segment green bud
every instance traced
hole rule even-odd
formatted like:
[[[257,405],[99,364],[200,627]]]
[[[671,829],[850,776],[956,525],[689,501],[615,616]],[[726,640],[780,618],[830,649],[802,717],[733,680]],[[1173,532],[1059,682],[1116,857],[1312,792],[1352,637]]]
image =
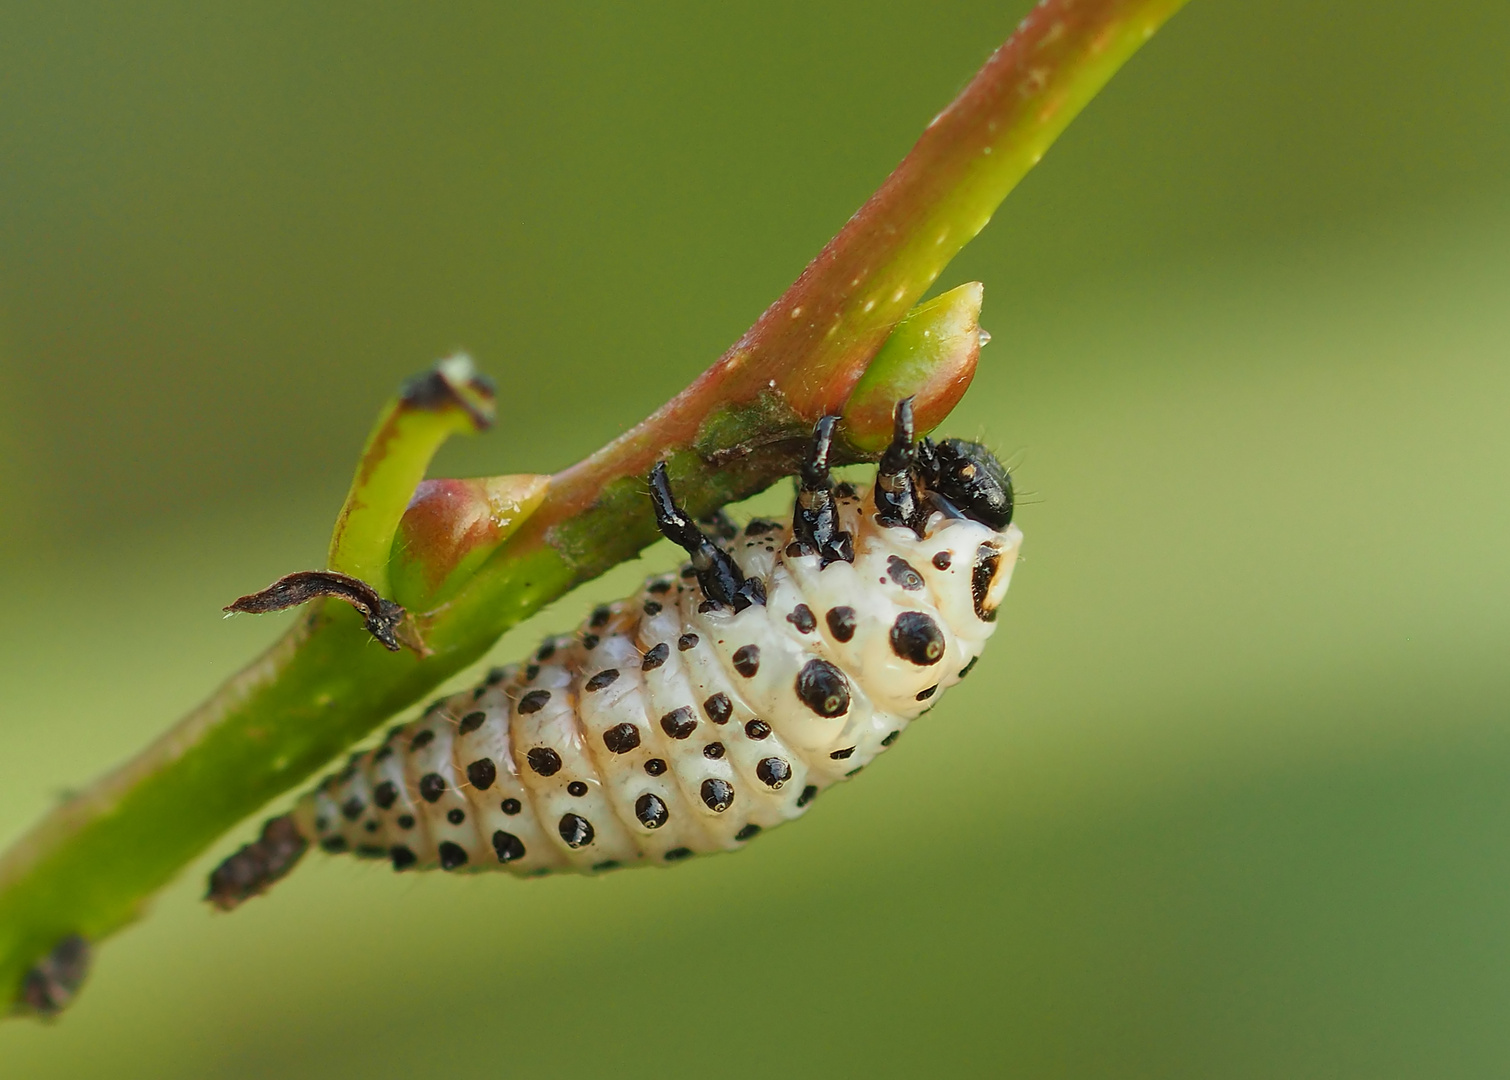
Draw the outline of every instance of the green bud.
[[[860,450],[881,452],[892,438],[893,410],[899,400],[912,396],[916,430],[921,435],[935,428],[958,403],[973,379],[981,345],[990,338],[978,326],[984,286],[971,281],[914,308],[897,325],[860,378],[842,411],[845,438]]]
[[[450,599],[492,553],[534,512],[545,496],[550,477],[538,475],[513,475],[482,478],[426,480],[419,485],[397,528],[387,569],[391,597],[410,611],[428,611]]]

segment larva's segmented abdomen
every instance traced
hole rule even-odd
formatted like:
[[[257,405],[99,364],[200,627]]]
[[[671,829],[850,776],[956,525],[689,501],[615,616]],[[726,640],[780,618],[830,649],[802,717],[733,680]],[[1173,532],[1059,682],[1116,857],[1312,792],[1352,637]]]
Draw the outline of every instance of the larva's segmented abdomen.
[[[633,599],[597,609],[575,636],[548,640],[527,663],[496,670],[477,688],[444,699],[303,797],[293,815],[300,831],[327,849],[389,859],[395,868],[504,869],[522,876],[566,869],[589,873],[621,865],[674,862],[694,854],[737,848],[761,831],[800,815],[820,790],[860,770],[969,669],[985,644],[1021,542],[1020,531],[936,514],[920,540],[910,528],[879,526],[870,501],[841,490],[840,523],[854,536],[854,560],[821,563],[817,554],[798,554],[786,523],[752,521],[729,547],[746,575],[763,583],[765,600],[739,610],[707,601],[689,566],[677,576],[653,577]]]

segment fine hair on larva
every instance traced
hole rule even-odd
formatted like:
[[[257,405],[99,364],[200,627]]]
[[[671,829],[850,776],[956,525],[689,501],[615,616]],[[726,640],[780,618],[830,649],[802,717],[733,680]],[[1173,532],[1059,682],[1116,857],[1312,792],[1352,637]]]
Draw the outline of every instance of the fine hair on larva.
[[[866,493],[829,476],[829,454],[836,418],[818,421],[789,520],[753,519],[727,539],[709,535],[677,505],[663,463],[649,475],[649,502],[661,531],[689,554],[678,571],[652,576],[631,598],[596,607],[574,634],[550,637],[524,661],[493,669],[476,687],[444,698],[327,777],[211,874],[209,900],[225,909],[264,891],[312,847],[388,861],[395,870],[501,871],[523,876],[676,862],[694,855],[739,848],[765,830],[802,815],[823,790],[858,773],[975,666],[993,626],[1021,546],[1010,475],[978,442],[915,440],[910,401],[897,406],[895,434]]]

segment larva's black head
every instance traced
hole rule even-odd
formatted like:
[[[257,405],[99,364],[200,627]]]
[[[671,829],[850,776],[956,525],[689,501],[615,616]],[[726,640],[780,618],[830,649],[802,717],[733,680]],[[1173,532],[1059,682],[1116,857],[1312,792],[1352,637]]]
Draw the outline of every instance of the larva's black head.
[[[980,444],[952,438],[936,444],[926,437],[915,442],[912,397],[899,401],[894,412],[894,436],[879,464],[874,494],[878,521],[885,526],[909,526],[923,539],[926,523],[933,509],[979,522],[999,532],[1011,523],[1014,505],[1011,476],[990,450]]]
[[[1011,523],[1014,506],[1014,494],[1010,475],[990,450],[981,444],[951,438],[935,445],[926,443],[919,457],[919,471],[930,494],[945,501],[962,515],[1000,531]]]

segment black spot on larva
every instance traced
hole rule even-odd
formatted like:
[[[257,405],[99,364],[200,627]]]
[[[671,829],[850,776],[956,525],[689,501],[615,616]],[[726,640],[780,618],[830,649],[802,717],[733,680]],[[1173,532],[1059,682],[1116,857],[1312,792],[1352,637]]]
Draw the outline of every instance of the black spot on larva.
[[[500,803],[500,808],[504,814],[511,816],[517,815],[521,811],[522,807],[520,800],[513,798],[506,798]]]
[[[933,566],[940,571],[948,570],[952,563],[952,554],[947,551],[940,551],[933,556],[931,561]]]
[[[687,651],[696,647],[699,642],[699,638],[697,634],[689,632],[681,635],[678,640],[678,647],[679,651]]]
[[[443,697],[434,700],[426,706],[424,711],[426,716],[442,711],[446,706],[448,699]]]
[[[722,725],[728,722],[732,714],[732,703],[725,693],[720,692],[712,695],[705,700],[703,706],[705,713],[712,722],[718,725]]]
[[[775,757],[768,757],[763,759],[757,764],[756,771],[757,777],[768,786],[774,789],[779,789],[790,779],[792,772],[790,764],[783,759]]]
[[[348,844],[344,837],[340,836],[331,836],[325,838],[320,841],[320,845],[322,849],[329,853],[336,854],[344,852],[348,849]]]
[[[458,726],[459,734],[466,735],[476,731],[486,721],[486,714],[481,711],[474,711],[463,717]]]
[[[315,825],[316,830],[323,833],[329,829],[330,823],[327,817],[321,816],[316,818]]]
[[[619,678],[619,669],[610,668],[599,672],[590,678],[585,685],[585,691],[590,692],[596,692],[609,686]]]
[[[594,628],[600,628],[606,625],[611,616],[611,609],[606,605],[599,605],[592,612],[589,625]]]
[[[484,681],[485,685],[490,686],[494,686],[503,681],[508,677],[508,671],[506,667],[495,667],[490,669]]]
[[[574,849],[588,845],[593,841],[595,833],[592,824],[584,818],[574,813],[567,813],[561,817],[558,823],[558,833],[566,844]]]
[[[766,739],[771,733],[771,726],[760,719],[752,719],[746,723],[745,728],[746,735],[751,739],[757,741]]]
[[[657,829],[666,823],[669,817],[669,812],[663,800],[653,793],[645,793],[638,798],[635,804],[635,813],[637,818],[646,829]]]
[[[471,697],[474,702],[480,699],[486,692],[488,688],[484,685],[480,685],[471,690]]]
[[[606,860],[592,865],[591,869],[595,872],[602,872],[620,868],[621,864],[618,860]]]
[[[863,765],[849,771],[845,774],[846,778],[851,778],[858,774],[863,770],[864,766]]]
[[[402,871],[411,867],[417,862],[417,857],[411,849],[402,845],[394,845],[388,852],[394,871]]]
[[[491,787],[497,776],[496,764],[489,758],[481,758],[469,764],[466,769],[467,776],[470,783],[479,790],[486,790]]]
[[[385,745],[380,747],[375,751],[372,759],[374,763],[379,763],[391,757],[394,751],[391,746]]]
[[[663,855],[664,860],[669,862],[682,860],[690,857],[695,854],[690,848],[680,847],[668,851]]]
[[[900,730],[894,730],[881,740],[881,746],[886,747],[890,747],[899,737],[901,733]]]
[[[653,601],[646,601],[643,606],[644,614],[648,617],[652,617],[659,614],[662,610],[662,606],[659,602]]]
[[[907,561],[896,555],[890,555],[887,561],[888,576],[898,585],[908,591],[920,591],[924,586],[923,578]]]
[[[845,500],[851,500],[857,498],[857,492],[855,487],[852,483],[846,482],[842,482],[834,487],[834,493],[837,498]]]
[[[779,523],[766,519],[757,518],[750,521],[747,525],[745,531],[748,536],[760,536],[781,528]]]
[[[465,811],[459,808],[453,808],[447,812],[447,820],[454,825],[461,825],[466,819]]]
[[[805,807],[815,798],[818,793],[818,788],[813,785],[807,785],[799,795],[796,801],[797,807]]]
[[[847,606],[839,606],[830,609],[826,614],[825,618],[831,634],[838,641],[842,643],[850,641],[854,636],[857,624],[855,610]]]
[[[669,648],[666,643],[658,643],[645,654],[642,660],[642,671],[654,670],[663,665],[669,656]]]
[[[930,699],[938,690],[938,685],[935,684],[918,692],[915,696],[915,700],[922,701]]]
[[[540,646],[536,654],[536,658],[540,661],[547,661],[553,656],[556,650],[556,645],[554,641],[547,641]]]
[[[340,809],[343,816],[350,821],[356,821],[362,815],[366,808],[363,800],[356,796],[352,796],[342,803]]]
[[[437,851],[442,869],[448,871],[457,869],[467,864],[468,860],[467,852],[461,846],[450,841],[443,841],[438,846]]]
[[[710,598],[701,602],[698,607],[698,612],[704,614],[715,611],[720,610],[722,606],[719,602]]]
[[[759,670],[760,654],[759,646],[751,644],[740,647],[732,656],[732,661],[736,671],[742,676],[747,678],[755,676]]]
[[[637,748],[641,742],[641,735],[636,725],[627,722],[623,722],[603,732],[603,740],[605,745],[612,753],[619,754],[627,753]]]
[[[412,738],[409,745],[410,752],[414,752],[419,750],[428,745],[435,737],[434,731],[430,729],[423,729]]]
[[[725,753],[725,746],[720,742],[713,742],[704,746],[703,751],[703,755],[707,758],[716,760],[722,758]]]
[[[958,678],[962,679],[972,671],[980,657],[977,655],[971,659],[959,673]]]
[[[568,784],[568,793],[574,797],[581,797],[586,795],[588,791],[588,786],[585,782],[579,781],[573,781]]]
[[[650,758],[645,762],[643,767],[645,772],[652,776],[659,776],[666,772],[667,768],[667,764],[663,759],[657,758]]]
[[[659,595],[663,595],[670,591],[672,586],[670,581],[664,580],[659,580],[649,585],[647,591],[653,594]]]
[[[527,761],[533,771],[542,776],[552,776],[562,768],[562,760],[559,754],[553,749],[546,747],[536,747],[527,752]]]
[[[420,780],[418,785],[421,796],[428,802],[434,803],[439,799],[446,789],[445,780],[438,774],[433,772],[424,775]]]
[[[922,612],[906,611],[897,616],[890,630],[889,637],[892,650],[899,657],[919,666],[930,666],[937,663],[943,657],[946,647],[945,635],[932,617]]]
[[[685,580],[690,580],[696,577],[696,571],[689,563],[680,570],[680,577]]]
[[[531,663],[524,669],[525,682],[532,682],[540,673],[541,667],[537,664]]]
[[[549,691],[541,690],[535,690],[527,693],[521,698],[517,707],[520,715],[529,715],[539,711],[549,702],[551,695]]]
[[[762,830],[761,825],[750,823],[742,827],[735,835],[736,841],[746,841],[759,834]]]
[[[398,792],[395,783],[391,781],[382,781],[373,788],[373,798],[376,805],[381,809],[386,810],[392,807],[396,801]]]
[[[697,723],[691,706],[683,706],[662,716],[659,723],[666,734],[675,739],[682,740],[689,738],[695,729]]]
[[[499,862],[506,863],[519,860],[525,856],[526,852],[525,846],[518,837],[504,830],[497,830],[492,834],[491,841]]]
[[[849,686],[841,671],[829,661],[815,658],[807,662],[797,676],[795,687],[798,698],[819,716],[830,718],[842,715],[848,711],[850,702]]]
[[[364,823],[364,830],[369,833],[373,833],[377,832],[380,826],[376,820],[369,820]]]
[[[832,760],[843,760],[849,758],[854,752],[856,748],[853,746],[833,751],[829,755]]]
[[[400,815],[396,820],[400,828],[406,830],[412,829],[415,825],[416,821],[413,815],[405,813]]]
[[[703,781],[700,787],[700,796],[709,809],[717,813],[721,813],[727,810],[734,800],[734,790],[732,785],[720,778],[710,778]]]
[[[805,604],[798,604],[786,618],[799,632],[804,634],[811,633],[816,627],[816,619],[811,609]]]
[[[381,859],[389,856],[389,850],[376,845],[362,844],[355,849],[355,854],[358,858],[369,859]]]
[[[994,545],[984,544],[977,549],[972,571],[972,595],[976,614],[982,621],[991,622],[995,620],[997,612],[994,607],[987,607],[987,597],[1000,563],[1000,552]]]
[[[601,639],[598,635],[589,633],[582,638],[582,642],[584,649],[590,651],[596,648]]]

